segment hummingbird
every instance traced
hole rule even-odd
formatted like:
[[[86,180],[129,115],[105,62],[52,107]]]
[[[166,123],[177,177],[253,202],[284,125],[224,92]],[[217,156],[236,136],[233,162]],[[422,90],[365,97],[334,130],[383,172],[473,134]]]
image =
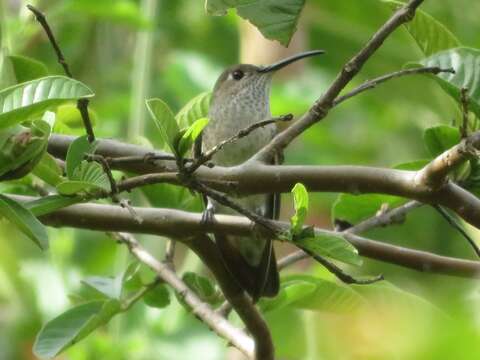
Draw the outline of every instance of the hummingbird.
[[[223,140],[235,135],[240,131],[255,123],[272,118],[270,107],[270,90],[272,75],[277,71],[294,62],[307,57],[323,54],[324,50],[315,50],[297,54],[266,66],[258,66],[250,64],[240,64],[229,67],[220,75],[214,87],[208,115],[209,122],[203,131],[201,151],[209,150]],[[262,296],[275,297],[279,290],[279,278],[274,251],[271,240],[233,236],[224,236],[216,234],[215,242],[222,256],[225,266],[235,281],[256,301]],[[266,145],[277,133],[276,124],[271,124],[254,131],[247,136],[227,145],[213,156],[212,160],[215,165],[224,166],[234,166],[245,162]],[[278,218],[279,204],[279,194],[243,196],[237,200],[240,205],[263,216],[273,219]],[[205,199],[207,205],[203,216],[206,221],[213,220],[213,213],[234,214],[233,210],[210,199]],[[270,164],[278,163],[278,157],[268,160]]]

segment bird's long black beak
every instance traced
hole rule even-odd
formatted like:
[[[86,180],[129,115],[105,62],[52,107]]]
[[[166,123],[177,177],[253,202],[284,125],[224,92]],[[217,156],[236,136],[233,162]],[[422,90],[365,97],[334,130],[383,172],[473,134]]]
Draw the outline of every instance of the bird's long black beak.
[[[257,71],[260,73],[266,73],[278,70],[292,63],[304,58],[318,55],[323,54],[326,52],[323,50],[313,50],[311,51],[303,52],[281,60],[273,64],[262,67]]]

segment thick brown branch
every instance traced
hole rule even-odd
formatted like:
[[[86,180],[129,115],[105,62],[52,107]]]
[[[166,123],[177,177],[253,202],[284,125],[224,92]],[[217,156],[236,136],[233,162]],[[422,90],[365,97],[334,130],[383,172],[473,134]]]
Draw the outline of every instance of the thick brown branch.
[[[441,154],[428,164],[420,171],[418,173],[416,177],[416,181],[426,185],[434,189],[440,187],[448,180],[447,177],[450,172],[467,160],[479,154],[480,142],[480,132],[476,132],[470,136],[465,138],[457,145]]]
[[[54,212],[39,219],[47,225],[57,227],[70,227],[102,231],[110,231],[151,234],[177,238],[179,239],[209,232],[213,233],[251,236],[253,231],[252,222],[243,217],[216,214],[214,223],[202,223],[202,214],[170,209],[150,208],[134,208],[136,213],[143,219],[142,224],[138,224],[131,216],[129,212],[119,206],[92,204],[78,204]],[[421,251],[395,246],[364,238],[351,234],[345,234],[346,238],[358,249],[361,255],[375,259],[422,271],[435,272],[464,277],[476,277],[480,272],[480,263],[472,261],[441,256]],[[22,202],[34,199],[26,196],[10,195],[15,199]],[[278,227],[288,228],[289,224],[277,221],[273,223]]]
[[[197,170],[196,178],[210,188],[230,194],[245,195],[261,193],[276,193],[289,192],[297,182],[303,183],[309,191],[316,192],[373,193],[381,193],[400,196],[431,204],[438,204],[449,208],[471,224],[480,229],[480,200],[462,188],[452,183],[444,183],[439,187],[432,187],[429,179],[442,178],[457,165],[466,159],[480,147],[480,131],[465,139],[458,145],[436,159],[419,172],[360,166],[282,166],[266,165],[256,162],[228,168],[216,166],[212,168],[202,167]],[[96,153],[106,157],[144,156],[152,150],[108,140],[101,140]],[[138,163],[123,163],[116,169],[138,173],[158,172],[168,168],[175,171],[175,162],[158,160],[154,164],[142,162]],[[56,156],[65,156],[71,137],[56,135],[49,140],[49,151]],[[149,184],[156,183],[158,175],[162,182],[181,184],[175,173],[145,175]],[[130,189],[139,184],[131,183]],[[156,151],[156,155],[166,155]],[[126,186],[120,190],[128,190]]]

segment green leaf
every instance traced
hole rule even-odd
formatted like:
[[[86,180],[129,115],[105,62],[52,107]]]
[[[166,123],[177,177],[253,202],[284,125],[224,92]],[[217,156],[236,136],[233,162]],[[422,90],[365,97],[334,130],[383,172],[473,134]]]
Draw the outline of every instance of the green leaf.
[[[14,225],[17,229],[23,233],[38,245],[43,250],[48,249],[48,238],[46,230],[42,223],[26,208],[19,203],[1,194],[0,195],[0,215],[4,217]]]
[[[177,138],[180,131],[178,125],[172,112],[166,103],[159,99],[150,99],[146,101],[147,107],[156,125],[159,130],[163,140],[169,147],[172,152],[176,151],[174,144]]]
[[[340,235],[335,235],[331,233],[318,233],[318,231],[314,237],[305,237],[294,241],[294,243],[311,252],[320,256],[324,256],[350,264],[355,265],[362,265],[362,260],[359,256],[357,249]]]
[[[167,287],[163,284],[158,284],[147,292],[145,294],[143,297],[143,300],[145,304],[151,307],[158,308],[162,308],[167,307],[170,303],[170,295]]]
[[[332,218],[348,222],[354,224],[371,217],[375,215],[382,207],[386,205],[390,208],[400,205],[406,201],[402,198],[388,195],[372,194],[353,195],[349,194],[340,194],[332,208]]]
[[[90,143],[88,140],[88,136],[84,135],[75,139],[70,145],[67,152],[66,161],[66,172],[69,179],[73,180],[74,176],[75,169],[84,161],[85,154],[89,154],[94,153],[97,145],[97,141]]]
[[[179,128],[188,128],[198,119],[204,118],[208,116],[209,107],[212,93],[210,92],[203,92],[192,99],[179,111],[175,117]]]
[[[100,188],[104,190],[110,190],[110,185],[108,177],[103,168],[99,163],[93,161],[91,162],[84,160],[76,168],[72,176],[72,180],[83,181],[88,183],[96,187]]]
[[[259,303],[260,307],[263,312],[280,309],[290,305],[293,308],[307,310],[319,311],[331,313],[341,313],[345,314],[367,304],[364,298],[355,292],[351,287],[309,275],[294,274],[282,277],[279,294],[273,299],[262,298]]]
[[[285,280],[285,286],[299,281],[308,282],[316,285],[315,291],[301,298],[295,302],[294,306],[301,309],[327,312],[332,313],[350,313],[354,310],[367,304],[364,298],[357,293],[349,286],[339,283],[307,275],[296,275],[298,274],[289,276]]]
[[[397,308],[403,307],[419,311],[421,313],[425,313],[425,311],[433,312],[437,315],[444,315],[439,308],[438,308],[433,304],[419,296],[404,290],[387,281],[381,281],[367,286],[363,285],[355,284],[350,285],[349,287],[364,298],[373,306],[383,305],[389,307],[393,305]]]
[[[437,81],[438,84],[451,96],[458,102],[461,100],[461,88],[468,88],[469,108],[480,118],[480,68],[478,65],[480,61],[480,50],[470,48],[462,47],[439,52],[418,62],[423,66],[437,66],[443,68],[453,68],[456,74],[446,73],[441,73],[437,75],[428,75]]]
[[[50,359],[56,356],[69,347],[78,342],[99,327],[107,323],[115,315],[121,311],[120,303],[116,300],[110,300],[108,301],[93,301],[72,308],[55,318],[47,322],[43,327],[37,336],[33,349],[34,354],[39,357],[45,359]]]
[[[429,56],[440,51],[461,46],[460,42],[444,25],[427,13],[417,8],[414,19],[413,20],[404,24],[405,27],[425,56]],[[403,2],[391,0],[382,0],[394,11],[400,7],[406,5]]]
[[[18,83],[21,83],[40,78],[48,76],[48,70],[46,66],[42,63],[34,59],[27,57],[19,55],[10,55],[6,58],[10,60],[13,70]]]
[[[291,191],[293,195],[294,199],[294,203],[295,213],[291,218],[291,233],[294,235],[298,235],[302,230],[303,225],[306,217],[309,205],[309,198],[308,193],[304,185],[298,182]]]
[[[461,136],[458,128],[453,127],[445,125],[438,125],[426,129],[423,136],[425,144],[428,150],[433,157],[435,157],[454,146],[460,142]]]
[[[121,295],[122,285],[121,278],[119,282],[118,279],[110,277],[91,276],[81,281],[83,284],[99,292],[107,297],[107,298],[119,300]]]
[[[142,264],[136,260],[129,264],[129,265],[122,275],[121,279],[122,281],[122,292],[135,292],[140,290],[144,287],[143,282],[141,276],[141,272]]]
[[[83,201],[83,197],[67,197],[59,195],[50,195],[25,203],[24,206],[32,212],[36,216],[42,216],[57,210]]]
[[[228,9],[233,8],[237,10],[238,15],[251,22],[266,38],[279,41],[282,45],[287,46],[296,30],[297,25],[300,14],[305,3],[305,0],[236,0],[206,0],[206,9],[209,14],[216,15],[225,15]]]
[[[194,143],[197,138],[201,133],[207,124],[208,124],[209,120],[208,118],[202,118],[195,121],[183,134],[180,138],[177,145],[177,150],[178,154],[182,157],[191,149]]]
[[[261,298],[259,304],[261,311],[265,313],[274,310],[278,310],[290,306],[303,298],[312,295],[316,291],[317,285],[306,281],[296,281],[284,282],[282,279],[280,290],[278,294],[275,298]]]
[[[39,116],[45,112],[67,102],[93,96],[93,93],[87,86],[76,80],[61,76],[50,76],[23,83],[4,89],[0,91],[0,128],[5,128],[31,119]]]
[[[98,162],[90,162],[83,160],[76,168],[70,180],[62,182],[57,185],[57,189],[61,195],[87,194],[91,194],[97,191],[110,191],[110,183],[108,177],[103,168]]]
[[[207,278],[196,274],[192,272],[186,272],[182,277],[183,280],[189,288],[197,294],[199,298],[208,303],[214,305],[218,304],[222,301],[223,297],[217,290],[212,282]]]
[[[59,183],[63,181],[63,176],[62,170],[56,161],[54,157],[49,154],[45,152],[42,156],[39,162],[33,170],[32,173],[38,177],[46,183],[52,186],[56,186]]]

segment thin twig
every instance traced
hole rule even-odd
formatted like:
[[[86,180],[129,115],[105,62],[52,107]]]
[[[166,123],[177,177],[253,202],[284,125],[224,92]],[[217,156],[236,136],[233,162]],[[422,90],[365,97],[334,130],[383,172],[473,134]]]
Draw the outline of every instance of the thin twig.
[[[148,292],[152,290],[159,284],[163,282],[163,281],[160,277],[156,277],[153,281],[148,284],[147,284],[140,290],[122,304],[122,311],[127,311],[132,308],[131,307],[145,296]]]
[[[211,198],[221,204],[230,208],[243,215],[255,223],[260,225],[270,232],[270,236],[275,236],[280,234],[280,229],[274,226],[273,222],[265,217],[260,215],[255,212],[248,209],[242,206],[238,203],[233,200],[225,194],[212,189],[205,185],[195,180],[190,180],[186,185],[192,189],[198,192]]]
[[[472,239],[462,226],[444,209],[440,206],[436,205],[433,205],[433,206],[449,224],[459,232],[465,238],[472,248],[478,257],[480,257],[480,249],[476,243],[474,239]]]
[[[118,202],[122,208],[126,209],[130,214],[135,221],[135,222],[139,224],[139,225],[143,223],[143,219],[142,219],[131,205],[129,200],[125,199],[122,199],[118,201]],[[115,200],[116,200],[115,196],[114,199]]]
[[[460,133],[462,138],[466,138],[468,135],[468,123],[469,103],[468,88],[464,87],[462,87],[460,95],[461,99],[462,111],[462,124],[460,127]]]
[[[410,201],[405,204],[385,212],[379,215],[376,215],[359,223],[340,232],[341,233],[346,233],[357,234],[379,227],[387,226],[397,222],[402,221],[409,212],[425,204],[417,201]],[[277,265],[279,269],[283,269],[299,261],[309,258],[311,256],[303,250],[299,250],[285,256],[279,260]]]
[[[328,89],[324,93],[302,117],[282,132],[277,135],[261,150],[251,159],[252,161],[261,160],[266,160],[283,151],[292,141],[312,126],[326,117],[334,105],[334,101],[340,93],[360,71],[364,65],[394,31],[403,24],[413,19],[416,9],[422,4],[424,0],[410,0],[408,3],[398,9],[376,32],[368,41],[344,66]]]
[[[53,33],[47,21],[45,16],[42,12],[32,5],[28,4],[27,7],[34,15],[37,20],[44,30],[56,54],[58,62],[63,68],[65,73],[69,78],[73,78],[73,76],[63,54]],[[77,107],[81,115],[86,132],[88,137],[88,141],[91,142],[95,141],[95,137],[92,125],[89,117],[88,108],[89,100],[84,98],[77,100]]]
[[[376,215],[361,222],[345,230],[347,232],[358,234],[362,233],[371,229],[379,227],[383,227],[403,222],[407,214],[411,211],[424,205],[423,203],[413,200],[395,208],[389,210],[379,215]]]
[[[90,116],[88,111],[89,99],[84,98],[77,100],[77,107],[81,115],[82,119],[87,135],[88,141],[91,143],[95,141],[95,137],[93,127],[90,118]]]
[[[186,304],[192,309],[192,313],[207,325],[220,336],[224,338],[248,357],[253,358],[254,346],[253,340],[241,330],[235,327],[224,318],[216,313],[209,305],[201,300],[176,274],[168,265],[159,261],[150,254],[131,234],[125,233],[117,233],[113,234],[116,239],[126,245],[133,256],[156,272],[159,277],[181,295]]]
[[[86,157],[88,161],[94,161],[99,163],[102,167],[109,181],[112,196],[118,194],[119,192],[117,185],[117,184],[114,178],[107,159],[101,155],[93,154],[87,154]]]
[[[318,262],[324,267],[331,273],[337,277],[338,279],[347,284],[354,284],[365,285],[374,283],[385,279],[382,274],[371,278],[363,279],[358,279],[348,274],[342,269],[333,263],[329,261],[323,257],[308,250],[304,248],[301,249],[311,257]]]
[[[187,173],[192,173],[196,171],[199,167],[209,162],[217,152],[221,150],[225,145],[235,142],[242,138],[248,136],[252,132],[257,129],[262,128],[271,124],[283,121],[290,121],[294,118],[292,114],[285,115],[255,123],[241,130],[236,134],[222,141],[209,150],[204,153],[186,169]]]
[[[63,68],[65,73],[68,77],[73,78],[72,74],[60,48],[47,21],[45,16],[42,12],[32,5],[28,4],[27,7],[34,15],[36,19],[40,24],[44,30],[56,54],[58,62]]]
[[[338,97],[334,100],[333,105],[334,106],[338,105],[346,100],[355,96],[367,90],[374,88],[380,84],[392,79],[411,75],[418,74],[422,74],[429,73],[435,75],[442,72],[456,73],[453,68],[443,69],[439,67],[419,67],[417,68],[407,69],[401,70],[388,74],[381,76],[371,80],[367,81],[346,94]]]

